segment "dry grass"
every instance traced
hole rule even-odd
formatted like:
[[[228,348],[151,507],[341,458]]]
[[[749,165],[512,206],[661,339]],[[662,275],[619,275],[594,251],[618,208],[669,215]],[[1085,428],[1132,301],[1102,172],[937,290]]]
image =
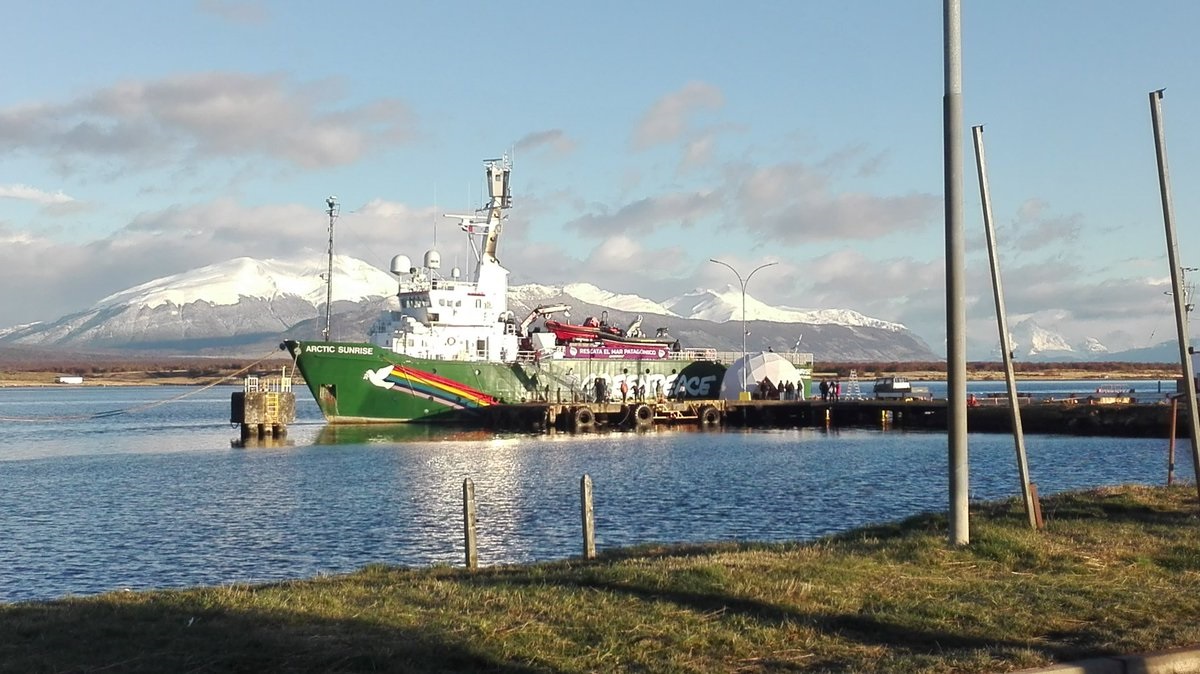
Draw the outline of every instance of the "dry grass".
[[[1029,531],[1018,503],[978,505],[972,512],[972,543],[962,548],[949,547],[944,517],[931,514],[800,545],[719,545],[613,551],[597,562],[576,561],[469,571],[453,568],[405,569],[374,566],[350,575],[262,586],[120,594],[0,607],[0,671],[263,671],[746,672],[786,671],[998,672],[1088,657],[1200,644],[1200,525],[1194,488],[1128,487],[1057,496],[1044,502],[1047,531]]]

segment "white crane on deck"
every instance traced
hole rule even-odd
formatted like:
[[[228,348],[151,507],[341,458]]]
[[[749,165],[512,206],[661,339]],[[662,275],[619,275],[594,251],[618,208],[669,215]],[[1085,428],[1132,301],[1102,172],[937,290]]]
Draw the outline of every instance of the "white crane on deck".
[[[533,309],[525,319],[520,323],[518,334],[521,336],[527,336],[529,326],[540,316],[548,316],[560,312],[569,315],[570,305],[560,304],[554,304],[552,305],[539,305]]]

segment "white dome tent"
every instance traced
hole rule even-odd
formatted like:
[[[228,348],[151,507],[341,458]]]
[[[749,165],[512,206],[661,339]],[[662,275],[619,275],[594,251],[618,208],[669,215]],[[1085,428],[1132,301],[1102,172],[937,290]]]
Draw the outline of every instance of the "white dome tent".
[[[727,368],[721,385],[720,398],[726,400],[737,400],[742,390],[742,381],[745,380],[745,391],[757,397],[760,383],[765,379],[777,388],[791,381],[796,388],[797,399],[804,399],[804,388],[801,374],[793,364],[780,354],[771,352],[748,353],[745,359],[740,358]]]

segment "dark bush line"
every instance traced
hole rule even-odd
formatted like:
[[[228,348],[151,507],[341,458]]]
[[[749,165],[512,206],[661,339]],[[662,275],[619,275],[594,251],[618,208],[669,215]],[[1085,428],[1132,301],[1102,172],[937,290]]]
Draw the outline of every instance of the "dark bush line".
[[[1179,363],[1133,363],[1108,361],[1086,362],[1051,362],[1017,361],[1012,364],[1017,374],[1028,373],[1082,372],[1099,375],[1123,372],[1165,373],[1170,376],[1180,376],[1181,369]],[[882,374],[913,372],[933,372],[945,374],[946,370],[946,361],[864,361],[849,363],[816,363],[815,370],[824,373],[834,373],[842,377],[848,377],[852,369],[861,377],[871,377]],[[993,372],[1001,373],[1004,369],[1003,362],[976,361],[967,363],[968,373]]]

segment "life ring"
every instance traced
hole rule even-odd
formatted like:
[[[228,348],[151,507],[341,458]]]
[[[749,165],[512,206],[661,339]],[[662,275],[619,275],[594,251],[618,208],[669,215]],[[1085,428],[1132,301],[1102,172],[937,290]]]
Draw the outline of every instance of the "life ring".
[[[700,422],[703,426],[719,426],[721,421],[719,412],[716,408],[710,405],[706,405],[701,408],[698,415]]]
[[[446,342],[447,346],[452,346],[456,344],[456,339],[453,337],[449,337]]]
[[[574,430],[579,431],[587,430],[593,427],[595,420],[594,415],[590,408],[584,407],[579,407],[574,411],[573,418]]]
[[[639,405],[634,409],[633,416],[633,422],[636,427],[641,428],[650,427],[653,423],[654,417],[654,413],[650,406],[644,403]]]

